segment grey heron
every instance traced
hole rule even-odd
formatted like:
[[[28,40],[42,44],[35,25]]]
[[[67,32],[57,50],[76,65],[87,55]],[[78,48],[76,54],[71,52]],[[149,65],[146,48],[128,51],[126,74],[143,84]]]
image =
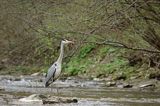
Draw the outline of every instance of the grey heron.
[[[47,87],[53,82],[57,79],[59,78],[61,71],[62,62],[64,51],[64,45],[71,43],[74,43],[72,41],[66,40],[62,40],[61,43],[60,50],[60,54],[57,60],[48,70],[47,75],[46,73],[45,83],[45,87]]]

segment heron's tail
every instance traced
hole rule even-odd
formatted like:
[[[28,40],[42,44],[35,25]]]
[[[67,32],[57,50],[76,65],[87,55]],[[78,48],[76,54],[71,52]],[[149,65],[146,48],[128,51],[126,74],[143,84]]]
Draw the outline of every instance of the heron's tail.
[[[45,85],[45,87],[47,87],[51,84],[47,82],[46,82]]]
[[[45,87],[47,87],[53,82],[55,81],[53,80],[49,80],[45,82]]]

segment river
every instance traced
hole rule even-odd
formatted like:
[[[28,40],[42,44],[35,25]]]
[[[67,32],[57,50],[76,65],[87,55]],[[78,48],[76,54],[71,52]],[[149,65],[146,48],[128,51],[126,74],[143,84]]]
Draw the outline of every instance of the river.
[[[38,94],[45,95],[49,97],[68,98],[74,98],[78,100],[78,102],[76,103],[55,103],[54,106],[160,106],[160,92],[152,90],[135,89],[131,88],[125,88],[107,87],[106,85],[106,81],[96,81],[87,79],[71,78],[59,80],[55,81],[50,87],[46,88],[44,86],[44,82],[43,84],[44,77],[40,76],[0,76],[0,106],[43,106],[44,104],[40,102],[21,102],[20,99],[23,98],[27,97],[30,95],[34,94]],[[45,104],[45,105],[46,106],[53,106],[53,104]]]

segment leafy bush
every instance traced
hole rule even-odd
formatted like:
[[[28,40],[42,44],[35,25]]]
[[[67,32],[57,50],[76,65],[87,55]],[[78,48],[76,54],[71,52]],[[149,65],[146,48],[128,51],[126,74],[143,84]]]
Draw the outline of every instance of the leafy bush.
[[[94,44],[86,44],[85,46],[80,49],[80,52],[78,56],[80,58],[85,58],[87,55],[88,54],[96,47]]]

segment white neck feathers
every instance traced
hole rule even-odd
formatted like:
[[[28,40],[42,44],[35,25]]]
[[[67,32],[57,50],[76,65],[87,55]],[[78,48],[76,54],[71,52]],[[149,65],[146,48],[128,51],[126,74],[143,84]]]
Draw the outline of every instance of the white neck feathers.
[[[61,41],[60,53],[59,57],[57,61],[58,63],[62,63],[63,56],[64,52],[64,45]]]

